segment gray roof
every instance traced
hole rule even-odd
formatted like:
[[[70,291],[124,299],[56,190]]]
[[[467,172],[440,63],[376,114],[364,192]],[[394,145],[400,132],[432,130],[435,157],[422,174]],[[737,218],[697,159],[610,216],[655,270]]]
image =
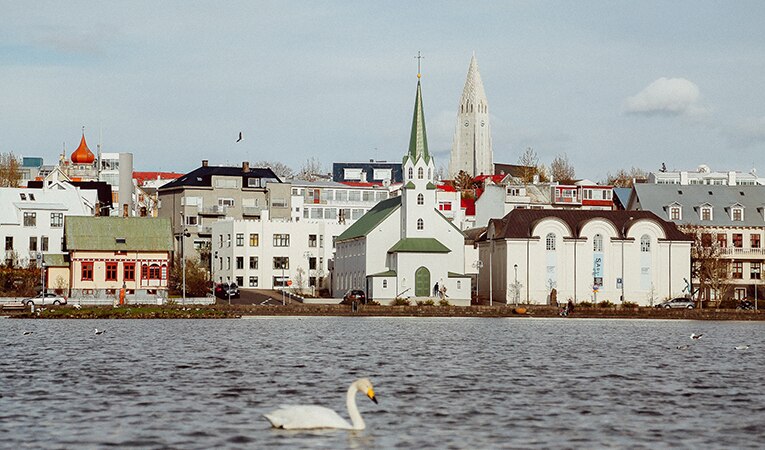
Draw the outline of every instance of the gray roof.
[[[765,226],[764,212],[765,208],[765,186],[686,185],[658,184],[648,184],[642,183],[634,185],[634,192],[629,204],[629,209],[649,211],[653,212],[663,219],[670,220],[669,205],[676,204],[681,207],[681,219],[673,221],[678,224],[687,224],[705,226],[754,226],[761,227]],[[731,216],[731,207],[737,204],[744,208],[743,221],[732,221]],[[708,204],[712,206],[712,220],[701,220],[701,214],[700,205]]]

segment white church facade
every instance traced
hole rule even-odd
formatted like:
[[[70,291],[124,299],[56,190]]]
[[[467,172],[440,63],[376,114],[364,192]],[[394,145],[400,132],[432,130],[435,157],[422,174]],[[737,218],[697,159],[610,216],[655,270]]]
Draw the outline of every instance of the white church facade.
[[[334,297],[340,297],[349,289],[365,290],[368,298],[387,305],[399,297],[416,301],[441,298],[434,291],[435,284],[444,289],[445,298],[452,305],[469,306],[471,298],[471,277],[465,274],[465,235],[438,211],[436,202],[435,163],[428,150],[420,83],[418,82],[409,149],[403,160],[403,185],[400,196],[381,201],[337,238],[332,284]]]
[[[449,175],[453,180],[460,171],[464,171],[473,178],[479,175],[491,175],[494,170],[488,101],[485,92],[474,54],[471,59],[466,81],[460,101],[449,167]]]

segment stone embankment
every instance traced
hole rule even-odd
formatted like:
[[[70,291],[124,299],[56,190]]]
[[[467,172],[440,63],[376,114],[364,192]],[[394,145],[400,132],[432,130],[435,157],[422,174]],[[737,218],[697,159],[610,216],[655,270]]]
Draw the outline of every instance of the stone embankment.
[[[558,308],[547,306],[477,306],[465,307],[443,306],[392,306],[360,305],[355,312],[349,305],[318,305],[290,304],[285,306],[255,305],[215,305],[182,307],[169,305],[161,306],[85,307],[78,309],[69,306],[44,308],[33,313],[28,311],[5,311],[1,313],[17,318],[76,319],[156,319],[172,319],[237,318],[245,316],[349,316],[368,317],[372,316],[393,317],[492,317],[585,318],[664,319],[706,320],[765,320],[765,311],[745,311],[728,309],[674,310],[651,308],[612,308],[578,307],[569,317],[560,317]]]

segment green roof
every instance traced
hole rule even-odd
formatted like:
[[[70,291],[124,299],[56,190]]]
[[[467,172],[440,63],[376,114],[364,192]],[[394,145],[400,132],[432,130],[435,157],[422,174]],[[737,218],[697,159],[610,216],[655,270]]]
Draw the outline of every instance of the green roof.
[[[437,189],[437,188],[432,182],[428,182],[426,189],[431,190]]]
[[[397,274],[395,270],[388,270],[386,271],[374,274],[368,275],[368,277],[396,277]]]
[[[43,254],[43,261],[46,267],[69,267],[69,255],[63,254]]]
[[[468,278],[471,276],[467,275],[453,272],[448,272],[448,278]]]
[[[67,216],[65,222],[65,229],[66,249],[71,250],[116,251],[173,251],[173,240],[170,218],[122,217],[107,217]]]
[[[415,163],[419,158],[424,158],[425,162],[429,162],[430,158],[427,144],[427,140],[423,107],[422,102],[421,85],[418,79],[414,110],[408,155],[404,157],[404,162],[410,157]]]
[[[411,181],[410,181],[403,187],[406,189],[414,189],[416,188],[415,184]]]
[[[365,236],[397,209],[401,206],[401,196],[396,196],[382,201],[378,203],[371,209],[341,234],[336,240],[336,242],[358,238]]]
[[[388,253],[406,252],[413,253],[449,253],[451,250],[434,238],[403,238],[397,242],[394,246],[389,249]]]

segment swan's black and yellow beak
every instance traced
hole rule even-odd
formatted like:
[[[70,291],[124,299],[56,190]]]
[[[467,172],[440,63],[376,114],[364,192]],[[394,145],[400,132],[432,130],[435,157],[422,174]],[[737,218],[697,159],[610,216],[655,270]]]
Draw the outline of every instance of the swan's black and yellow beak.
[[[375,404],[378,404],[378,402],[375,396],[375,394],[372,388],[369,388],[366,394]]]

